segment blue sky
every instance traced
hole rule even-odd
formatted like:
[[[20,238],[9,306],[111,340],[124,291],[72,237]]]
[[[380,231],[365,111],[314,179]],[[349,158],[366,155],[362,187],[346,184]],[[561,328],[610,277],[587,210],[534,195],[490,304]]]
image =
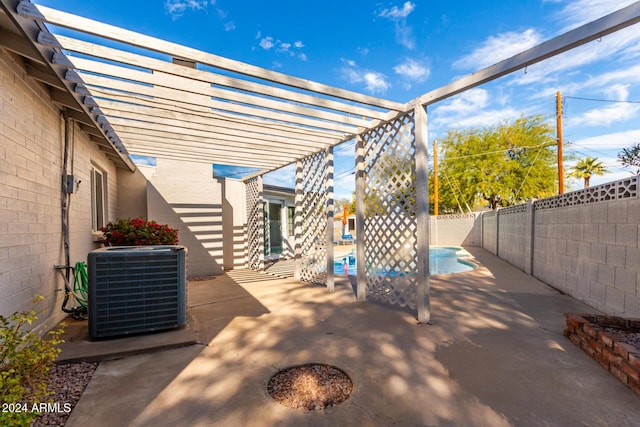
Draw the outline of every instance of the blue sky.
[[[406,1],[376,2],[327,0],[320,2],[201,0],[108,1],[60,0],[33,0],[38,3],[266,68],[340,87],[403,102],[506,58],[575,27],[632,3],[622,0],[511,0],[430,2]],[[620,149],[640,140],[640,28],[636,25],[564,54],[431,106],[429,110],[429,140],[444,136],[449,129],[485,126],[531,114],[544,114],[555,123],[555,93],[560,90],[565,97],[564,136],[566,152],[600,158],[612,173],[592,179],[592,185],[629,176],[615,159]],[[336,197],[348,197],[353,187],[353,147],[348,143],[336,150]],[[277,184],[293,183],[292,168],[273,173],[265,181]]]

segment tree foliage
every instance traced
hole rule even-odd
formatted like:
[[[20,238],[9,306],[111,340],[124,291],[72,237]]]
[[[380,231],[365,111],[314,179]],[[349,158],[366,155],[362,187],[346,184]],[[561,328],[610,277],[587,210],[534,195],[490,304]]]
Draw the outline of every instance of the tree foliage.
[[[449,131],[445,139],[440,141],[439,164],[439,205],[442,213],[451,212],[489,206],[492,210],[499,206],[507,206],[522,203],[531,198],[547,197],[553,195],[557,189],[556,178],[557,157],[555,148],[556,144],[551,125],[540,115],[524,117],[524,115],[512,122],[506,121],[499,125],[491,127]]]
[[[637,175],[640,174],[640,143],[635,143],[630,147],[622,149],[618,154],[618,159],[623,166],[627,168],[636,168],[633,173]]]
[[[590,178],[595,175],[599,176],[605,174],[608,170],[604,163],[596,158],[586,157],[579,160],[570,170],[567,176],[584,180],[584,188],[588,188],[590,184]]]

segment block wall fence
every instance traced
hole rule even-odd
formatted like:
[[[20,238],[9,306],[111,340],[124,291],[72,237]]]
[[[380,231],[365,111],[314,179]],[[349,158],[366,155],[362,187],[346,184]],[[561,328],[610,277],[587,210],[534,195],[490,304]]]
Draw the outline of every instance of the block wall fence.
[[[557,289],[607,314],[632,317],[640,317],[640,199],[638,195],[638,175],[629,178],[569,193],[483,213],[471,225],[468,218],[455,218],[448,221],[451,229],[457,228],[458,235],[466,230],[467,236],[457,243],[451,239],[447,244],[462,244],[481,247]],[[445,229],[432,229],[431,244],[443,245],[433,235],[445,235]],[[441,216],[436,224],[446,223]]]

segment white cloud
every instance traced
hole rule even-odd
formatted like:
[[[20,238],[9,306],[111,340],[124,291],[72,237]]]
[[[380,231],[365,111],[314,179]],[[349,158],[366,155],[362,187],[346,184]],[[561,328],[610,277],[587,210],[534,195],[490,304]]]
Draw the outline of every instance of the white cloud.
[[[415,4],[409,1],[406,1],[403,6],[400,10],[396,5],[389,9],[385,9],[380,12],[378,16],[386,18],[395,19],[403,19],[407,17],[415,8]]]
[[[273,37],[268,36],[261,39],[259,44],[263,49],[268,50],[269,50],[275,46],[274,40]]]
[[[395,6],[389,9],[384,9],[378,13],[378,16],[393,21],[395,25],[396,41],[408,49],[413,49],[415,46],[415,39],[413,35],[413,30],[411,26],[407,25],[407,18],[416,7],[414,3],[406,1],[401,9]]]
[[[567,4],[563,9],[559,15],[562,21],[565,25],[563,32],[599,18],[631,4],[636,0],[577,0]]]
[[[390,86],[386,79],[385,75],[381,73],[372,71],[366,71],[363,76],[367,90],[372,93],[385,93]]]
[[[626,131],[623,131],[586,138],[574,141],[571,144],[581,148],[602,149],[611,149],[620,150],[625,147],[628,147],[637,142],[640,141],[640,130],[630,130]]]
[[[541,37],[539,33],[533,29],[528,29],[522,33],[508,32],[499,34],[495,36],[491,36],[470,54],[454,62],[453,67],[460,69],[465,69],[478,70],[494,64],[515,55],[540,43]]]
[[[281,52],[288,52],[291,47],[291,44],[289,43],[282,42],[279,44],[278,51]]]
[[[410,89],[411,82],[421,83],[425,81],[429,78],[431,72],[429,66],[423,62],[411,58],[407,58],[405,61],[397,65],[393,68],[394,72],[402,77],[408,81]]]
[[[298,40],[293,43],[276,39],[271,36],[262,37],[261,31],[256,34],[256,40],[260,39],[259,46],[263,49],[267,51],[272,49],[279,54],[288,54],[289,56],[296,57],[302,61],[306,61],[307,57],[305,53],[300,51],[304,46],[303,41]],[[295,48],[298,51],[294,51]]]
[[[231,21],[232,22],[227,22],[224,26],[225,31],[228,31],[226,32],[232,31],[236,29],[236,27],[235,23]]]
[[[452,128],[486,127],[500,123],[506,120],[513,120],[521,115],[523,111],[517,111],[511,108],[494,109],[490,108],[490,98],[487,90],[480,88],[475,88],[467,91],[450,99],[447,103],[433,109],[429,116],[430,129],[440,132],[445,132]]]
[[[576,117],[569,116],[566,120],[567,126],[574,128],[589,126],[609,126],[614,123],[628,120],[634,117],[640,109],[640,105],[636,104],[620,102],[616,102],[607,105],[602,108],[590,110]],[[605,94],[608,99],[615,101],[626,101],[629,93],[627,85],[615,84],[605,90]]]
[[[211,5],[215,5],[215,0],[165,0],[164,4],[166,13],[172,16],[173,19],[176,19],[183,15],[189,9],[193,11],[201,10],[205,10]]]
[[[265,184],[274,185],[285,187],[294,188],[295,186],[296,167],[295,163],[284,167],[268,173],[263,176]]]
[[[361,68],[352,60],[342,58],[341,60],[344,65],[340,70],[344,78],[353,84],[357,84],[364,83],[365,87],[370,93],[381,94],[387,91],[391,86],[386,77],[383,73],[378,72]]]

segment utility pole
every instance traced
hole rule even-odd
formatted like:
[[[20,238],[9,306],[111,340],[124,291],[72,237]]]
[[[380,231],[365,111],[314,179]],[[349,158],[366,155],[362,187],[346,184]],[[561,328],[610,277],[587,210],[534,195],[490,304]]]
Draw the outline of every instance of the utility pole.
[[[439,201],[438,174],[437,150],[437,140],[434,140],[433,146],[434,160],[434,216],[438,216]]]
[[[558,172],[559,194],[564,194],[564,182],[563,159],[563,150],[562,127],[562,96],[559,90],[556,97],[557,128],[557,140]]]

